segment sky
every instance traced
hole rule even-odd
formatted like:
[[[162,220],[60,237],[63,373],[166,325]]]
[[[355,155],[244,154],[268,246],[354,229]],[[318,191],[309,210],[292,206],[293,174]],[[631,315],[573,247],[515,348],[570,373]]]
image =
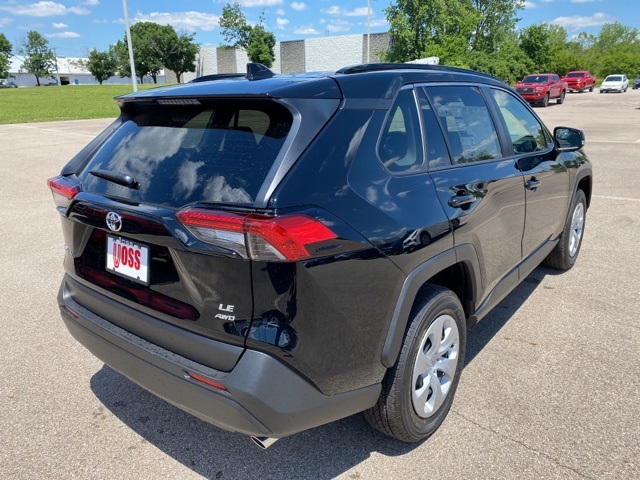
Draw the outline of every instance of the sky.
[[[90,49],[106,50],[109,45],[124,37],[124,10],[122,0],[63,0],[45,1],[23,0],[0,0],[0,31],[15,45],[19,44],[29,30],[35,30],[44,35],[60,57],[85,57]],[[275,33],[277,41],[297,40],[327,35],[363,34],[367,32],[367,0],[309,0],[299,1],[277,0],[241,0],[242,9],[249,23],[254,24],[260,20],[261,11],[265,11],[267,29]],[[518,15],[521,20],[516,27],[521,28],[542,22],[559,24],[566,28],[570,37],[583,32],[597,34],[603,24],[617,21],[626,26],[640,29],[640,2],[636,0],[526,0],[525,7]],[[178,32],[189,31],[196,33],[195,41],[202,45],[219,45],[223,42],[218,21],[227,0],[127,0],[130,22],[147,21],[173,25]],[[371,0],[371,13],[370,28],[372,33],[388,31],[384,10],[393,0]]]

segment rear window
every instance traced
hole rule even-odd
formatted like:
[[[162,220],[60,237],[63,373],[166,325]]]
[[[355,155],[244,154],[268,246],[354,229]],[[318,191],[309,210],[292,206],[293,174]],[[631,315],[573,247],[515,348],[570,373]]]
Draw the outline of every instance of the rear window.
[[[141,105],[127,115],[126,121],[103,145],[78,175],[83,183],[83,190],[123,199],[177,208],[192,202],[210,202],[252,205],[291,128],[292,115],[285,107],[272,101],[260,100],[238,102],[226,100],[192,105]],[[137,188],[129,188],[90,174],[92,170],[101,170],[132,177],[137,183]]]

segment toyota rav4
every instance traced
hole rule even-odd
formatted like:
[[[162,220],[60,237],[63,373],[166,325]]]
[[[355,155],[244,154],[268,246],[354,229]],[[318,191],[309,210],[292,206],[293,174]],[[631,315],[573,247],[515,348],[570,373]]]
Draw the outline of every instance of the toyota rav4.
[[[58,298],[62,317],[70,333],[102,361],[159,397],[219,427],[249,435],[263,448],[279,438],[362,411],[375,428],[402,441],[417,441],[433,434],[449,412],[464,363],[467,332],[541,263],[566,271],[578,259],[592,188],[592,175],[581,130],[558,126],[552,135],[517,92],[490,76],[454,68],[404,64],[372,64],[349,67],[330,74],[275,75],[260,64],[248,64],[246,75],[213,77],[205,81],[138,92],[116,98],[122,114],[48,182],[61,220],[65,247],[63,279]]]

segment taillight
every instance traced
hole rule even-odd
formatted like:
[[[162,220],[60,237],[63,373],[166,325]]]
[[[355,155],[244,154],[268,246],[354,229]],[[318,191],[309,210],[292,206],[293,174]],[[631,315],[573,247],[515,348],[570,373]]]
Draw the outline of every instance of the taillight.
[[[54,201],[57,207],[66,209],[74,197],[78,194],[80,190],[78,182],[66,177],[58,176],[47,180],[47,183],[52,192]]]
[[[189,207],[179,212],[176,216],[178,220],[201,241],[232,250],[244,258],[267,261],[297,261],[312,257],[309,248],[316,244],[337,238],[335,233],[319,220],[300,214],[290,214],[279,216],[268,216],[253,214],[242,214],[209,210]]]

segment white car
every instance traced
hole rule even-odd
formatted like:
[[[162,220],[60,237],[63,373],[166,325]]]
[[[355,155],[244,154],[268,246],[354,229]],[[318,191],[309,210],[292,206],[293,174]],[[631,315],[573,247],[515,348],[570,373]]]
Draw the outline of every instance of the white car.
[[[615,74],[607,76],[603,82],[600,87],[600,93],[615,91],[621,93],[625,92],[628,88],[629,82],[627,76],[622,74]]]

